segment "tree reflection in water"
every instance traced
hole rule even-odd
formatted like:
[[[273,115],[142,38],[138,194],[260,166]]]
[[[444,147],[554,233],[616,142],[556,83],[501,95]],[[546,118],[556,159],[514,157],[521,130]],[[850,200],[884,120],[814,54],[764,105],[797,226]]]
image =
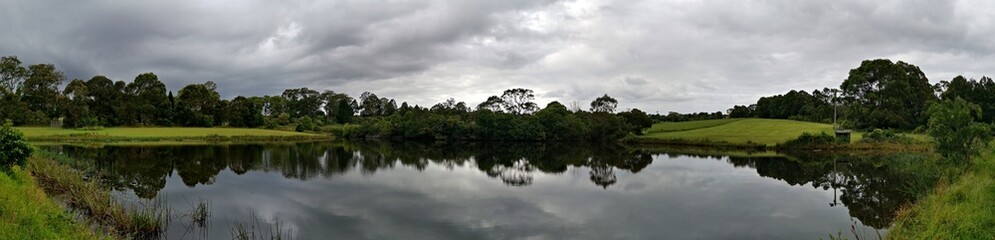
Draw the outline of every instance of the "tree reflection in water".
[[[502,143],[431,144],[405,143],[373,143],[314,142],[310,143],[245,145],[106,147],[96,148],[65,146],[51,147],[51,150],[62,152],[86,164],[87,173],[118,191],[133,190],[140,198],[153,198],[166,186],[166,179],[175,172],[186,186],[211,185],[218,174],[226,169],[240,175],[252,171],[279,172],[286,178],[305,180],[318,177],[327,178],[354,171],[370,175],[378,171],[402,166],[422,170],[432,164],[452,169],[458,167],[475,167],[490,177],[498,179],[510,186],[527,186],[533,184],[536,174],[560,174],[571,168],[587,168],[592,183],[606,189],[619,181],[616,174],[625,171],[637,174],[654,160],[654,155],[666,155],[670,157],[687,156],[724,160],[735,166],[755,169],[759,175],[779,180],[791,185],[809,185],[818,188],[840,190],[839,201],[849,208],[850,214],[866,225],[880,229],[889,227],[896,211],[902,206],[911,202],[936,181],[933,173],[899,168],[911,161],[923,161],[925,157],[907,154],[860,157],[845,155],[824,155],[761,157],[732,157],[724,155],[696,154],[670,150],[660,153],[617,145],[581,146],[574,144]]]

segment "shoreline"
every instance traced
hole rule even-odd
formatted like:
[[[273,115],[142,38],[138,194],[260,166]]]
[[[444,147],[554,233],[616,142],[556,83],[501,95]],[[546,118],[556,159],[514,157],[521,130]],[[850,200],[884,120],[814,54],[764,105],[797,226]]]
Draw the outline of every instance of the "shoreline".
[[[808,145],[801,147],[792,147],[786,146],[782,143],[771,145],[761,144],[749,142],[747,143],[732,143],[721,141],[676,139],[667,139],[643,137],[623,139],[622,143],[638,146],[671,146],[682,147],[713,148],[717,150],[736,150],[759,151],[792,152],[790,151],[828,151],[832,152],[871,151],[900,152],[931,152],[933,147],[931,143],[913,143],[909,144],[899,143],[881,143],[859,142],[832,144],[826,144]]]
[[[336,138],[330,134],[318,133],[307,133],[264,129],[242,128],[198,128],[176,127],[125,127],[94,130],[87,130],[41,127],[21,127],[17,129],[23,132],[26,141],[34,143],[42,142],[59,143],[122,143],[126,142],[143,143],[166,142],[201,143],[225,143],[258,142],[314,141],[332,140]]]

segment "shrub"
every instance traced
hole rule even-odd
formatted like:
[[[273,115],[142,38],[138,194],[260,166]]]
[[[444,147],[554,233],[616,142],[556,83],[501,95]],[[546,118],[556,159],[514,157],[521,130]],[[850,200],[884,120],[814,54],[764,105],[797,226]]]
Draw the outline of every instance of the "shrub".
[[[12,123],[8,120],[0,130],[0,169],[8,169],[12,166],[16,165],[20,166],[24,166],[28,157],[31,155],[32,150],[28,144],[24,140],[23,134],[12,127]]]
[[[897,134],[892,130],[875,129],[865,134],[864,135],[861,141],[864,142],[887,143],[911,143],[915,142],[915,139]]]
[[[831,146],[835,143],[835,137],[824,132],[818,134],[806,133],[808,132],[802,134],[796,139],[785,142],[781,147],[792,148],[817,148]]]
[[[309,117],[303,117],[299,120],[299,124],[298,124],[295,129],[297,132],[312,131],[314,130],[315,126],[311,118]]]
[[[930,115],[927,132],[935,139],[935,147],[937,152],[948,159],[958,162],[964,162],[971,156],[979,152],[992,138],[992,126],[988,124],[977,122],[981,119],[982,113],[981,108],[977,105],[966,101],[960,98],[952,100],[946,100],[931,106],[928,110]]]

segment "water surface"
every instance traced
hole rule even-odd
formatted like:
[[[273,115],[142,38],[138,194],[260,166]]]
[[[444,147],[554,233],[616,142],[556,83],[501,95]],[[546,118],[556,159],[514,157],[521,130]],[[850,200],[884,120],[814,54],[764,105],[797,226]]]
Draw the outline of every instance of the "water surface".
[[[423,144],[318,142],[289,144],[121,147],[94,148],[65,146],[51,148],[80,160],[85,171],[130,199],[162,198],[173,210],[174,216],[166,233],[169,239],[231,239],[231,228],[239,223],[264,229],[279,229],[298,239],[724,239],[819,239],[841,231],[849,234],[851,225],[867,236],[886,233],[896,210],[915,198],[906,185],[923,176],[884,164],[896,158],[906,161],[916,156],[879,156],[867,159],[850,156],[813,156],[801,157],[683,153],[679,150],[651,150],[619,146],[581,146],[570,144],[491,144],[427,145]],[[212,215],[206,227],[193,224],[185,215],[197,201],[208,201]]]

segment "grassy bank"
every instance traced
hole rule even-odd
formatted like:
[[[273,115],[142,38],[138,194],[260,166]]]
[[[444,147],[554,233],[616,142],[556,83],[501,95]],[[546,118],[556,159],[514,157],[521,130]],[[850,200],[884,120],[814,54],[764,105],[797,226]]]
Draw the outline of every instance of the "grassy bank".
[[[649,140],[661,140],[693,142],[709,142],[733,144],[755,144],[771,146],[796,138],[803,133],[823,133],[832,134],[832,126],[828,124],[776,119],[722,119],[718,120],[712,120],[681,122],[668,122],[655,124],[642,138]]]
[[[995,155],[992,149],[988,149],[985,153],[972,159],[971,163],[962,175],[953,178],[952,183],[942,183],[936,188],[934,193],[922,199],[916,204],[898,213],[894,227],[889,232],[888,239],[995,239]]]
[[[37,183],[45,192],[59,200],[67,206],[84,217],[86,221],[94,223],[118,236],[143,239],[156,238],[161,235],[169,216],[168,210],[163,206],[161,202],[153,201],[141,204],[142,206],[129,208],[112,196],[110,190],[92,181],[87,181],[83,174],[71,167],[68,162],[72,160],[55,154],[43,151],[39,151],[28,160],[28,169],[33,173]]]
[[[144,202],[133,207],[127,207],[112,196],[110,190],[86,179],[83,174],[64,163],[67,159],[58,160],[57,155],[41,151],[31,156],[25,168],[15,167],[9,171],[0,171],[0,239],[90,239],[113,238],[147,239],[160,237],[170,216],[168,210],[158,201]],[[93,231],[102,232],[108,234],[98,234]]]
[[[804,133],[819,134],[819,133],[834,134],[832,125],[828,124],[778,119],[719,119],[711,120],[680,122],[666,122],[654,124],[644,135],[630,140],[630,142],[648,144],[658,144],[688,146],[696,146],[749,149],[770,149],[784,143],[797,138]],[[839,145],[832,148],[855,150],[883,149],[888,150],[912,150],[917,151],[930,149],[927,136],[919,134],[899,134],[920,142],[912,144],[876,143],[861,142],[863,133],[855,132],[851,137],[851,144]]]
[[[246,142],[275,141],[308,140],[322,140],[331,139],[331,135],[262,129],[228,128],[212,128],[160,127],[141,128],[121,127],[92,130],[70,129],[42,127],[19,127],[18,130],[22,131],[28,141],[39,142],[123,142],[127,141],[138,142],[148,142],[152,141],[159,142]]]
[[[0,239],[99,239],[94,233],[81,224],[76,223],[72,215],[50,199],[40,187],[36,185],[34,178],[25,170],[16,167],[8,172],[0,172]]]

